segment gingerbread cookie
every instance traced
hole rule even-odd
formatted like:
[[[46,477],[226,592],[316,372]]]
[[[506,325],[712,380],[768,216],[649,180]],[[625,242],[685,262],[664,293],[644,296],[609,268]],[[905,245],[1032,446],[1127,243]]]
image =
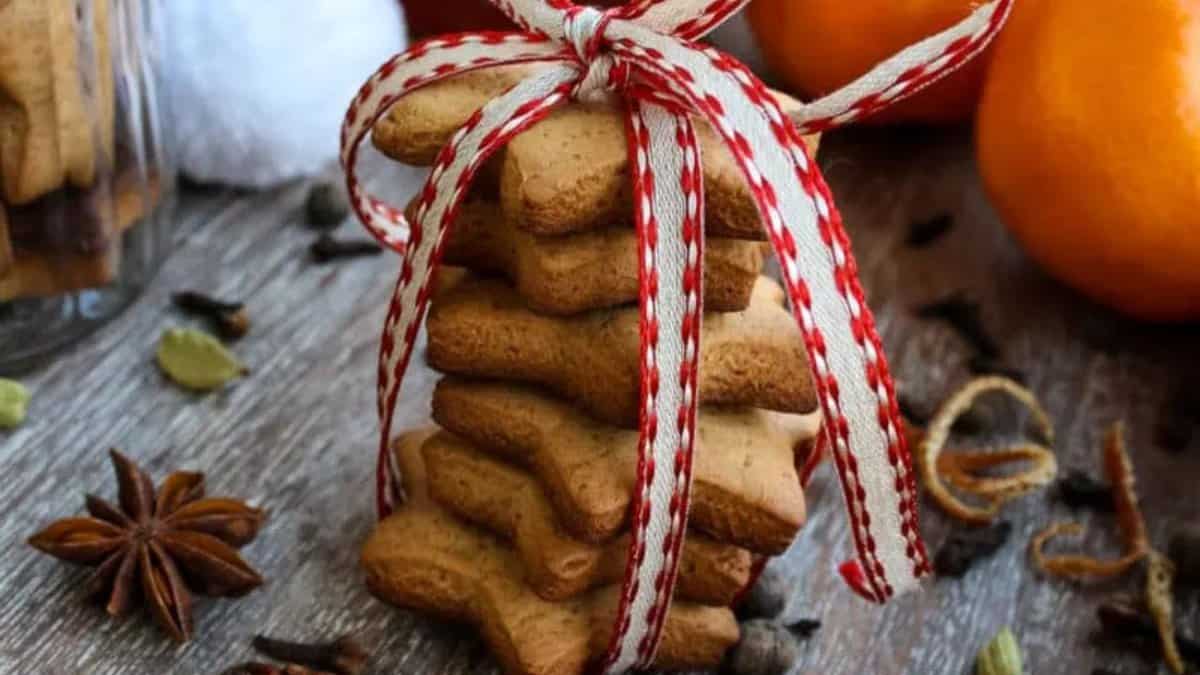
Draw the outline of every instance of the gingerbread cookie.
[[[634,302],[638,299],[638,241],[636,233],[629,227],[610,227],[568,236],[546,237],[525,232],[504,218],[497,203],[475,197],[462,205],[445,252],[445,262],[481,272],[504,274],[531,308],[546,314],[567,315]],[[725,312],[746,310],[754,286],[763,268],[765,244],[726,238],[710,237],[706,243],[704,270],[705,307],[711,311]]]
[[[538,477],[565,526],[575,536],[592,543],[605,543],[626,527],[636,476],[638,432],[605,425],[534,389],[511,384],[446,378],[437,385],[432,402],[434,420],[482,450],[530,468]],[[805,520],[804,496],[795,470],[796,449],[804,450],[818,434],[819,414],[795,416],[750,409],[702,408],[698,420],[689,524],[719,541],[774,555],[787,549]]]
[[[363,547],[361,559],[370,589],[384,600],[408,608],[475,624],[508,675],[579,675],[608,649],[620,588],[603,588],[572,600],[552,603],[539,597],[524,583],[524,571],[518,556],[496,538],[461,522],[436,505],[427,495],[420,445],[430,432],[402,435],[395,447],[410,501],[378,525]],[[671,604],[655,666],[675,670],[714,668],[740,635],[731,610],[679,601]]]
[[[428,318],[428,361],[433,367],[447,373],[539,383],[563,395],[600,420],[634,429],[638,420],[640,331],[637,307],[595,311],[569,318],[546,317],[530,310],[515,291],[502,281],[467,276],[439,292]],[[783,290],[774,282],[762,276],[756,283],[748,310],[734,313],[707,313],[703,320],[698,387],[702,403],[749,406],[806,415],[818,408],[804,344],[793,317],[783,308]]]
[[[620,110],[606,105],[573,103],[553,113],[546,119],[514,138],[498,157],[502,203],[506,216],[520,227],[539,234],[566,234],[632,221],[633,212],[624,121]],[[402,99],[375,128],[374,143],[382,152],[403,162],[426,165],[433,162],[438,150],[478,108],[528,75],[535,65],[468,73],[427,86]],[[696,125],[703,161],[707,232],[720,236],[755,239],[764,238],[757,209],[740,169],[713,131],[704,124]],[[781,93],[775,96],[787,112],[801,104]],[[818,137],[808,137],[807,142],[814,151]]]
[[[538,595],[550,600],[568,599],[596,586],[621,583],[629,547],[628,535],[597,545],[573,538],[565,530],[541,483],[525,470],[491,457],[444,430],[427,439],[422,448],[430,494],[440,505],[459,516],[511,541],[523,562],[529,584]],[[752,554],[743,548],[716,542],[696,532],[689,533],[680,562],[678,597],[712,605],[729,606],[749,582],[753,563]]]
[[[25,204],[68,184],[83,188],[92,186],[98,174],[109,169],[113,158],[115,101],[110,48],[109,0],[78,2],[31,0],[9,0],[0,4],[0,88],[0,197],[10,205]]]

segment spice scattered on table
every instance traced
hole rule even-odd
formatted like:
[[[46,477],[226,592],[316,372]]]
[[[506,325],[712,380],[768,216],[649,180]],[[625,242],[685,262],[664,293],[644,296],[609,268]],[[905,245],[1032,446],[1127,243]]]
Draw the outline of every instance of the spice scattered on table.
[[[1022,371],[1006,363],[997,357],[981,355],[975,355],[967,363],[968,370],[973,374],[981,376],[992,375],[1001,376],[1026,385],[1026,377]]]
[[[192,594],[220,597],[239,597],[259,586],[264,580],[235,550],[254,540],[265,518],[264,512],[233,498],[206,498],[204,474],[180,471],[168,475],[156,492],[149,476],[122,453],[112,449],[110,456],[120,491],[117,506],[93,494],[86,497],[88,516],[66,518],[55,522],[29,539],[30,546],[65,561],[98,568],[86,583],[93,593],[105,596],[107,613],[119,617],[132,609],[136,597],[141,599],[160,626],[175,639],[184,642],[192,636]]]
[[[767,566],[763,570],[756,582],[746,594],[737,608],[737,616],[741,619],[774,618],[781,614],[785,606],[788,592],[788,583],[784,576],[774,566]]]
[[[370,655],[357,639],[348,634],[328,643],[305,644],[278,640],[258,635],[253,642],[254,648],[263,655],[287,664],[279,666],[260,663],[246,663],[227,670],[221,675],[359,675],[364,672]]]
[[[802,639],[807,639],[813,636],[822,626],[822,621],[815,619],[802,619],[787,623],[784,625],[795,637]]]
[[[250,329],[250,319],[243,303],[222,301],[196,291],[185,291],[173,294],[172,299],[176,306],[188,313],[210,319],[222,337],[232,340],[245,336]]]
[[[769,620],[763,619],[755,619],[742,624],[740,641],[730,650],[724,670],[729,675],[777,675],[788,672],[798,657],[798,646],[794,637],[783,627]]]
[[[1112,488],[1109,484],[1100,481],[1083,471],[1074,470],[1058,481],[1056,495],[1059,501],[1071,508],[1078,509],[1089,509],[1101,512],[1111,512],[1115,510]]]
[[[1190,384],[1178,388],[1169,394],[1166,402],[1161,410],[1155,433],[1155,442],[1167,451],[1177,453],[1186,450],[1200,431],[1200,391]]]
[[[19,382],[10,379],[0,378],[0,429],[13,429],[23,423],[26,417],[30,394],[27,388]]]
[[[1152,617],[1133,604],[1127,601],[1114,601],[1101,604],[1097,610],[1097,617],[1104,635],[1117,642],[1136,641],[1155,642],[1159,640],[1158,626]],[[1183,659],[1194,664],[1200,664],[1200,642],[1176,631],[1174,637],[1180,654]]]
[[[1022,653],[1015,636],[1009,628],[1005,627],[990,641],[982,648],[977,657],[975,671],[976,675],[1024,675]]]
[[[999,359],[1002,352],[997,341],[985,328],[982,319],[979,305],[959,291],[938,301],[917,308],[916,313],[921,318],[945,321],[949,325],[967,342],[972,346],[978,355],[990,359]]]
[[[1054,480],[1057,470],[1057,461],[1051,449],[1039,444],[1028,442],[990,452],[964,451],[942,454],[955,421],[983,394],[994,391],[1008,394],[1029,410],[1042,437],[1052,444],[1054,437],[1053,427],[1048,415],[1032,393],[1018,383],[1006,378],[991,376],[971,380],[942,404],[930,423],[916,455],[919,473],[928,493],[937,505],[954,518],[974,525],[988,525],[996,519],[1002,506],[1008,502],[1048,485]],[[1032,463],[1029,469],[1001,477],[977,476],[976,471],[1007,465],[1014,462]],[[966,503],[950,491],[948,484],[961,491],[983,500],[986,505],[978,506]]]
[[[1183,675],[1185,667],[1176,638],[1174,623],[1174,598],[1173,589],[1175,572],[1173,564],[1164,555],[1152,550],[1148,557],[1146,585],[1146,603],[1157,629],[1162,650],[1163,659],[1175,675]]]
[[[248,368],[214,337],[198,330],[187,328],[172,328],[164,332],[156,353],[156,360],[163,371],[176,383],[188,389],[199,391],[211,391],[249,373]]]
[[[1008,540],[1012,531],[1012,524],[1007,521],[1000,521],[989,526],[960,530],[953,533],[935,556],[934,565],[938,576],[958,578],[963,576],[978,562],[994,554],[1002,548]]]
[[[316,262],[321,264],[340,259],[379,255],[384,251],[379,245],[372,241],[364,239],[340,240],[327,233],[319,236],[310,247],[311,255]]]
[[[910,223],[906,243],[910,248],[923,248],[939,240],[953,228],[955,219],[948,213],[942,213],[925,220],[921,220]]]
[[[1190,523],[1179,528],[1171,535],[1168,545],[1168,555],[1176,567],[1178,578],[1183,584],[1200,584],[1200,524]]]
[[[332,228],[341,224],[350,214],[350,203],[344,185],[334,179],[323,179],[315,181],[310,187],[305,202],[306,221],[309,225],[319,228]]]

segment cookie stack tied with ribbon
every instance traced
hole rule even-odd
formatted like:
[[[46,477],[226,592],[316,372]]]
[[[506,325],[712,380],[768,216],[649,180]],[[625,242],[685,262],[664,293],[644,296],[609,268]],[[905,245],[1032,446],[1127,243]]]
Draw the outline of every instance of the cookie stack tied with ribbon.
[[[917,526],[915,484],[890,377],[837,212],[809,150],[813,134],[866,115],[933,82],[984,48],[1008,14],[1007,0],[985,4],[961,25],[914,46],[828,98],[804,105],[771,92],[732,58],[694,42],[743,6],[744,0],[641,0],[604,12],[557,0],[497,1],[523,32],[464,34],[429,40],[383,64],[353,100],[343,128],[343,163],[354,208],[372,235],[402,254],[401,273],[384,328],[379,364],[379,524],[364,548],[363,561],[373,591],[396,604],[476,623],[507,672],[531,674],[713,667],[739,638],[730,608],[766,557],[786,550],[804,522],[802,480],[828,448],[839,471],[857,555],[840,570],[855,591],[876,603],[913,588],[930,569]],[[428,182],[406,209],[386,204],[362,190],[354,171],[359,146],[373,128],[376,147],[399,161],[432,167]],[[437,428],[392,436],[392,411],[427,308],[428,362],[443,374],[431,404]],[[782,284],[760,276],[768,244],[780,261]]]
[[[579,607],[584,620],[550,653],[538,631],[519,632],[493,646],[512,672],[577,672],[607,649],[631,538],[631,505],[637,485],[640,395],[639,257],[622,117],[612,103],[573,103],[512,138],[473,187],[452,224],[441,271],[428,318],[428,362],[444,374],[433,396],[434,433],[403,437],[395,450],[405,480],[427,508],[403,508],[382,523],[363,553],[374,591],[407,606],[427,607],[431,579],[462,569],[438,542],[476,540],[457,560],[468,569],[485,549],[509,561],[517,608],[471,617],[478,623],[535,609],[541,621]],[[785,308],[783,288],[762,275],[767,246],[752,196],[733,159],[706,126],[698,130],[710,215],[703,284],[707,313],[701,325],[698,414],[689,524],[680,555],[675,606],[668,614],[656,665],[680,668],[714,667],[739,634],[730,607],[751,582],[761,559],[785,551],[804,522],[805,506],[796,463],[811,451],[821,420],[800,331]],[[539,71],[538,65],[464,74],[426,87],[401,101],[376,126],[374,145],[401,162],[425,165],[484,102]],[[485,599],[497,591],[490,578],[473,580]],[[435,519],[444,525],[427,536],[413,536]]]

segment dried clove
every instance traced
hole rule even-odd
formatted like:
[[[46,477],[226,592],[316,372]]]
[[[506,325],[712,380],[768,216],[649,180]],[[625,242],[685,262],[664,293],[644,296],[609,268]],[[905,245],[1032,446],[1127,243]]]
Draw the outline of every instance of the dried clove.
[[[741,624],[741,639],[731,650],[724,670],[731,675],[775,675],[788,672],[798,657],[798,646],[795,639],[787,630],[769,620],[757,619]]]
[[[221,301],[196,291],[184,291],[173,294],[172,301],[178,307],[188,313],[206,317],[211,319],[221,336],[227,339],[236,339],[244,336],[250,329],[250,320],[243,303]]]
[[[1200,584],[1200,525],[1194,524],[1188,524],[1183,526],[1171,535],[1168,546],[1168,554],[1175,566],[1178,577],[1181,583],[1195,585]]]
[[[1002,376],[1024,385],[1027,381],[1025,374],[1015,367],[1007,364],[997,358],[980,354],[972,357],[967,364],[968,370],[975,375],[995,375]]]
[[[1085,508],[1103,512],[1115,512],[1115,504],[1111,485],[1100,481],[1082,471],[1074,470],[1058,481],[1056,494],[1059,500],[1064,504],[1074,509]]]
[[[343,636],[329,643],[305,644],[278,640],[259,635],[254,638],[253,645],[256,650],[264,655],[283,662],[340,675],[360,675],[365,669],[369,655],[363,646],[351,635]]]
[[[1125,640],[1137,639],[1157,643],[1159,639],[1158,631],[1153,619],[1126,602],[1111,602],[1100,605],[1096,613],[1104,633],[1108,636]],[[1180,653],[1189,662],[1200,663],[1200,642],[1182,635],[1177,630],[1176,639]]]
[[[310,226],[324,229],[333,228],[339,225],[350,215],[350,203],[344,187],[334,180],[321,180],[312,184],[307,195],[305,205],[306,220]]]
[[[787,598],[788,585],[786,580],[776,568],[769,566],[764,569],[755,583],[746,594],[737,608],[737,614],[740,619],[773,618],[777,616],[783,611]]]
[[[922,248],[938,240],[952,229],[954,221],[950,213],[942,213],[928,219],[910,223],[906,243],[910,248]]]
[[[1002,548],[1012,533],[1012,524],[1007,521],[1000,521],[989,526],[964,530],[953,533],[937,553],[934,563],[936,572],[939,576],[959,578],[965,575],[975,563],[992,555]]]
[[[784,625],[793,635],[800,639],[807,639],[812,637],[822,626],[822,621],[815,619],[802,619]]]
[[[302,666],[292,665],[278,666],[259,663],[244,663],[223,671],[220,675],[330,675],[319,671],[312,670]]]
[[[1171,393],[1160,413],[1155,433],[1156,443],[1169,452],[1177,453],[1186,450],[1191,444],[1200,429],[1200,393],[1191,387],[1180,387]]]
[[[317,263],[326,263],[337,259],[379,255],[384,250],[375,243],[366,239],[348,240],[339,240],[327,233],[319,236],[310,246],[310,251],[313,258]]]
[[[981,433],[993,425],[994,417],[990,409],[973,406],[957,418],[952,427],[953,432],[965,435],[973,435]],[[927,426],[932,417],[932,413],[928,410],[926,406],[917,402],[906,392],[897,392],[897,403],[902,416],[911,424],[918,427]]]
[[[938,301],[917,308],[916,313],[920,318],[939,320],[947,323],[982,356],[992,359],[999,359],[1001,351],[999,345],[989,332],[984,328],[978,304],[970,300],[962,293],[958,292]]]

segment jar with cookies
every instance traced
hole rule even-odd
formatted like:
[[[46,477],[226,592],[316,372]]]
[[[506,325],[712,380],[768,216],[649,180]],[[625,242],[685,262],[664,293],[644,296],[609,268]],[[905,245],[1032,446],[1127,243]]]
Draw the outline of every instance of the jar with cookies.
[[[155,272],[167,246],[164,233],[172,200],[174,176],[159,90],[159,20],[155,0],[8,0],[0,4],[0,133],[0,372],[14,372],[38,364],[115,316],[135,298]]]

